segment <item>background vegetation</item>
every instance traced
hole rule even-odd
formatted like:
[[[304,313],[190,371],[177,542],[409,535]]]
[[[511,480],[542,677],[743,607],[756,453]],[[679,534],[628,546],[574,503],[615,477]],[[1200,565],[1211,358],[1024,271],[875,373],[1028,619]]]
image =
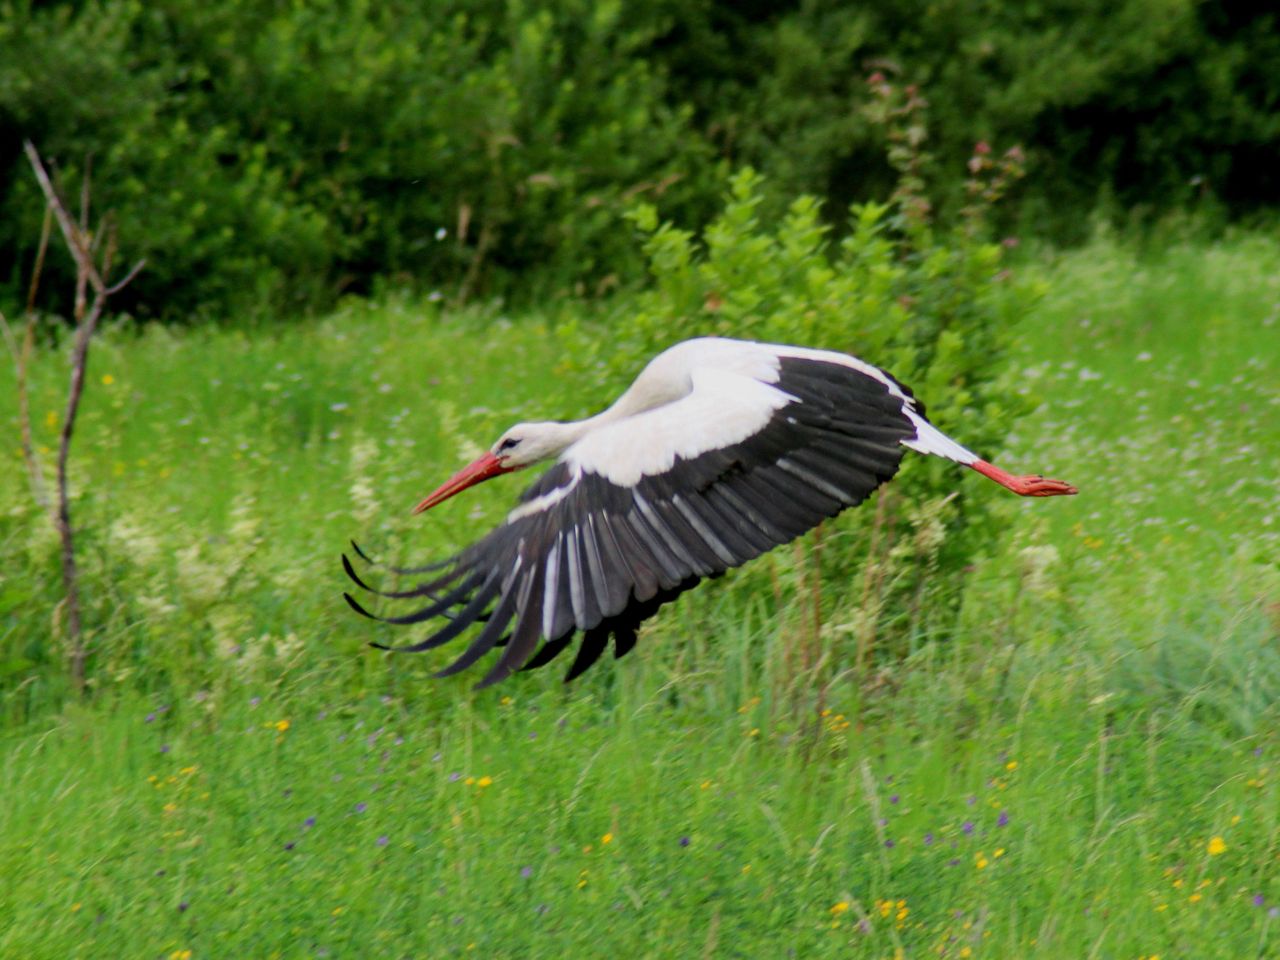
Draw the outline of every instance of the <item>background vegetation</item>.
[[[25,136],[56,160],[71,195],[92,154],[98,207],[117,212],[123,248],[151,265],[120,304],[136,314],[188,321],[329,304],[343,292],[371,292],[387,281],[464,298],[483,290],[526,298],[564,291],[596,292],[643,277],[643,259],[616,222],[636,197],[654,202],[663,216],[697,229],[718,209],[724,167],[754,166],[768,178],[774,212],[801,193],[817,196],[837,227],[850,202],[883,199],[897,182],[866,78],[879,70],[931,103],[929,153],[921,168],[941,208],[954,216],[965,201],[963,165],[976,142],[1024,146],[1028,174],[1006,223],[1062,242],[1085,238],[1091,213],[1126,221],[1193,204],[1244,217],[1280,200],[1275,157],[1280,138],[1280,28],[1267,5],[1161,0],[1076,0],[1046,6],[962,1],[851,5],[828,0],[779,3],[669,2],[632,4],[561,0],[282,3],[101,0],[43,3],[2,0],[0,21],[0,288],[17,301],[38,237],[41,206],[18,147]]]

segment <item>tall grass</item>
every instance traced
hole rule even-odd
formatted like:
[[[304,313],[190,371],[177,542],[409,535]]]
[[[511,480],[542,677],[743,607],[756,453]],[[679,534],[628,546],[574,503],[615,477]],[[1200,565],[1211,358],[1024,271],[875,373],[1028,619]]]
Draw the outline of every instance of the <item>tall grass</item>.
[[[1266,957],[1280,943],[1280,795],[1274,774],[1280,716],[1280,433],[1280,356],[1264,348],[1280,319],[1280,245],[1254,237],[1142,255],[1104,242],[1037,267],[1047,294],[1026,322],[1017,378],[1040,404],[996,462],[1070,478],[1083,492],[1072,501],[1001,501],[1007,533],[972,570],[958,627],[936,634],[922,622],[908,654],[850,672],[858,624],[815,619],[805,602],[777,607],[770,583],[801,584],[776,596],[824,599],[864,587],[814,578],[821,547],[810,539],[690,595],[659,617],[627,660],[599,665],[567,691],[553,669],[472,695],[469,678],[426,680],[440,659],[382,656],[364,645],[386,634],[346,612],[336,556],[352,533],[390,555],[427,555],[463,543],[503,513],[518,484],[495,482],[412,527],[401,520],[420,495],[512,420],[578,414],[606,399],[556,378],[561,358],[551,318],[446,317],[421,304],[354,305],[318,326],[251,335],[233,331],[112,333],[96,355],[78,458],[78,514],[93,594],[98,687],[87,704],[59,706],[55,545],[28,505],[20,468],[0,475],[0,537],[10,558],[0,588],[6,801],[0,815],[0,956],[515,956]],[[35,379],[38,430],[61,382],[54,353]],[[956,476],[968,496],[1003,497],[978,477]]]

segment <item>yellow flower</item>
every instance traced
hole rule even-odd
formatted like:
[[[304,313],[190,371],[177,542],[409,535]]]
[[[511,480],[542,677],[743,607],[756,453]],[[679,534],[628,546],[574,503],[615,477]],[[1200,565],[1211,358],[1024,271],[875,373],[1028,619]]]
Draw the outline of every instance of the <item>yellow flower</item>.
[[[78,912],[81,908],[82,904],[79,902],[74,902],[71,907],[71,912]]]
[[[602,845],[606,845],[612,842],[613,836],[612,832],[607,832],[602,836],[601,841]]]
[[[1017,769],[1018,765],[1018,760],[1010,760],[1005,766],[1007,771],[1011,772]]]
[[[963,946],[959,952],[959,956],[962,958],[967,958],[972,956],[972,949],[968,946]]]
[[[845,912],[849,909],[849,903],[846,901],[839,901],[830,907],[830,913],[837,916]]]
[[[476,780],[476,786],[479,788],[485,788],[491,785],[493,781],[489,775],[485,775]]]
[[[984,853],[980,852],[976,855],[975,862],[976,868],[980,870],[984,869],[990,864]]]
[[[1227,848],[1223,839],[1219,836],[1214,836],[1208,841],[1206,849],[1208,854],[1214,856],[1222,854]]]
[[[1202,899],[1202,895],[1199,893],[1194,893],[1188,898],[1190,903],[1197,903]]]
[[[290,728],[290,721],[287,719],[278,720],[274,725],[276,730],[282,733],[286,731]]]
[[[101,377],[101,381],[104,386],[109,386],[114,383],[114,377],[110,374],[105,374]]]
[[[170,960],[189,960],[192,956],[192,950],[188,949],[183,950],[175,950],[170,955]]]
[[[342,906],[337,906],[332,910],[331,914],[334,918],[338,916],[346,909]]]

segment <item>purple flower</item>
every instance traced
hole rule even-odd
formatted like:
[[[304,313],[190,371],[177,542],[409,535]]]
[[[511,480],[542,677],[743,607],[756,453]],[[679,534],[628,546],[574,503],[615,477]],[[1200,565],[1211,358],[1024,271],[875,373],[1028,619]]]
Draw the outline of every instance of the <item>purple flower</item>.
[[[404,744],[404,736],[397,736],[394,741],[394,745],[397,746]]]
[[[1259,746],[1253,749],[1253,755],[1256,757],[1261,757],[1263,753],[1263,747]]]
[[[1263,907],[1265,904],[1265,898],[1262,893],[1258,893],[1251,899],[1255,907]]]
[[[179,903],[177,908],[179,912],[185,912],[189,908],[189,904],[186,900]]]
[[[362,801],[356,804],[354,810],[357,813],[363,813],[367,808],[367,804]]]
[[[934,840],[934,836],[931,832],[927,832],[924,836],[923,841],[924,845],[929,846],[933,844]]]
[[[170,745],[166,744],[162,744],[159,751],[163,754],[166,754],[170,752]]]
[[[959,866],[960,862],[959,858],[953,858],[948,862],[948,866],[954,867]]]
[[[387,845],[389,841],[389,837],[386,835],[380,835],[377,839],[376,844],[381,847],[383,847]]]
[[[287,851],[293,850],[295,846],[295,842],[291,841],[284,844],[284,849]]]
[[[156,718],[156,712],[151,712],[146,715],[145,720],[146,723],[152,723]]]
[[[966,800],[966,804],[969,806],[973,806],[976,802],[976,795],[970,795]]]
[[[884,841],[884,847],[891,849],[895,846],[895,842],[893,839],[889,838]]]
[[[258,696],[251,697],[250,703],[251,707],[255,707],[259,705],[262,699]]]
[[[900,799],[898,794],[894,794],[889,797],[889,802],[892,804],[898,804]]]
[[[857,927],[860,932],[864,934],[869,934],[872,928],[869,920],[863,918],[858,923]]]
[[[532,875],[532,868],[529,866],[524,866],[520,871],[520,876],[524,879],[529,879]]]
[[[449,782],[456,782],[461,778],[461,774],[455,771],[450,773],[448,777]]]
[[[679,841],[680,847],[688,847],[690,843],[690,837],[686,835],[680,837]]]
[[[973,834],[974,829],[974,823],[971,821],[965,821],[962,826],[962,831],[967,835]]]
[[[316,816],[310,816],[304,821],[303,828],[309,829],[315,826],[316,822]]]
[[[997,824],[998,827],[1004,827],[1008,825],[1009,821],[1009,816],[1007,811],[1002,810],[998,817]]]

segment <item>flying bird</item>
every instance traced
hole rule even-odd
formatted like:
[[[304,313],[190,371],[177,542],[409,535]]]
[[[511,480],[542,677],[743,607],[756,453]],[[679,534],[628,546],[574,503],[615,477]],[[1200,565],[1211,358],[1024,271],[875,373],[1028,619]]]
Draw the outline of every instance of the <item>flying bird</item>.
[[[444,621],[416,645],[384,649],[418,652],[442,646],[478,624],[479,630],[459,658],[435,676],[460,673],[497,647],[502,650],[478,687],[547,663],[582,634],[567,682],[598,660],[612,638],[616,658],[634,648],[639,624],[686,590],[781,545],[864,499],[894,475],[906,450],[948,458],[1023,496],[1075,495],[1074,485],[1037,476],[1014,476],[986,461],[934,428],[910,390],[877,366],[838,352],[717,338],[698,338],[675,345],[654,358],[625,392],[603,412],[581,421],[521,423],[507,430],[484,455],[455,474],[414,508],[420,513],[487,479],[547,460],[556,461],[524,493],[501,525],[477,542],[440,563],[391,571],[424,578],[411,589],[383,592],[367,586],[344,554],[344,570],[359,587],[382,597],[426,603],[406,616],[374,616],[348,593],[349,605],[360,614],[398,625]]]

